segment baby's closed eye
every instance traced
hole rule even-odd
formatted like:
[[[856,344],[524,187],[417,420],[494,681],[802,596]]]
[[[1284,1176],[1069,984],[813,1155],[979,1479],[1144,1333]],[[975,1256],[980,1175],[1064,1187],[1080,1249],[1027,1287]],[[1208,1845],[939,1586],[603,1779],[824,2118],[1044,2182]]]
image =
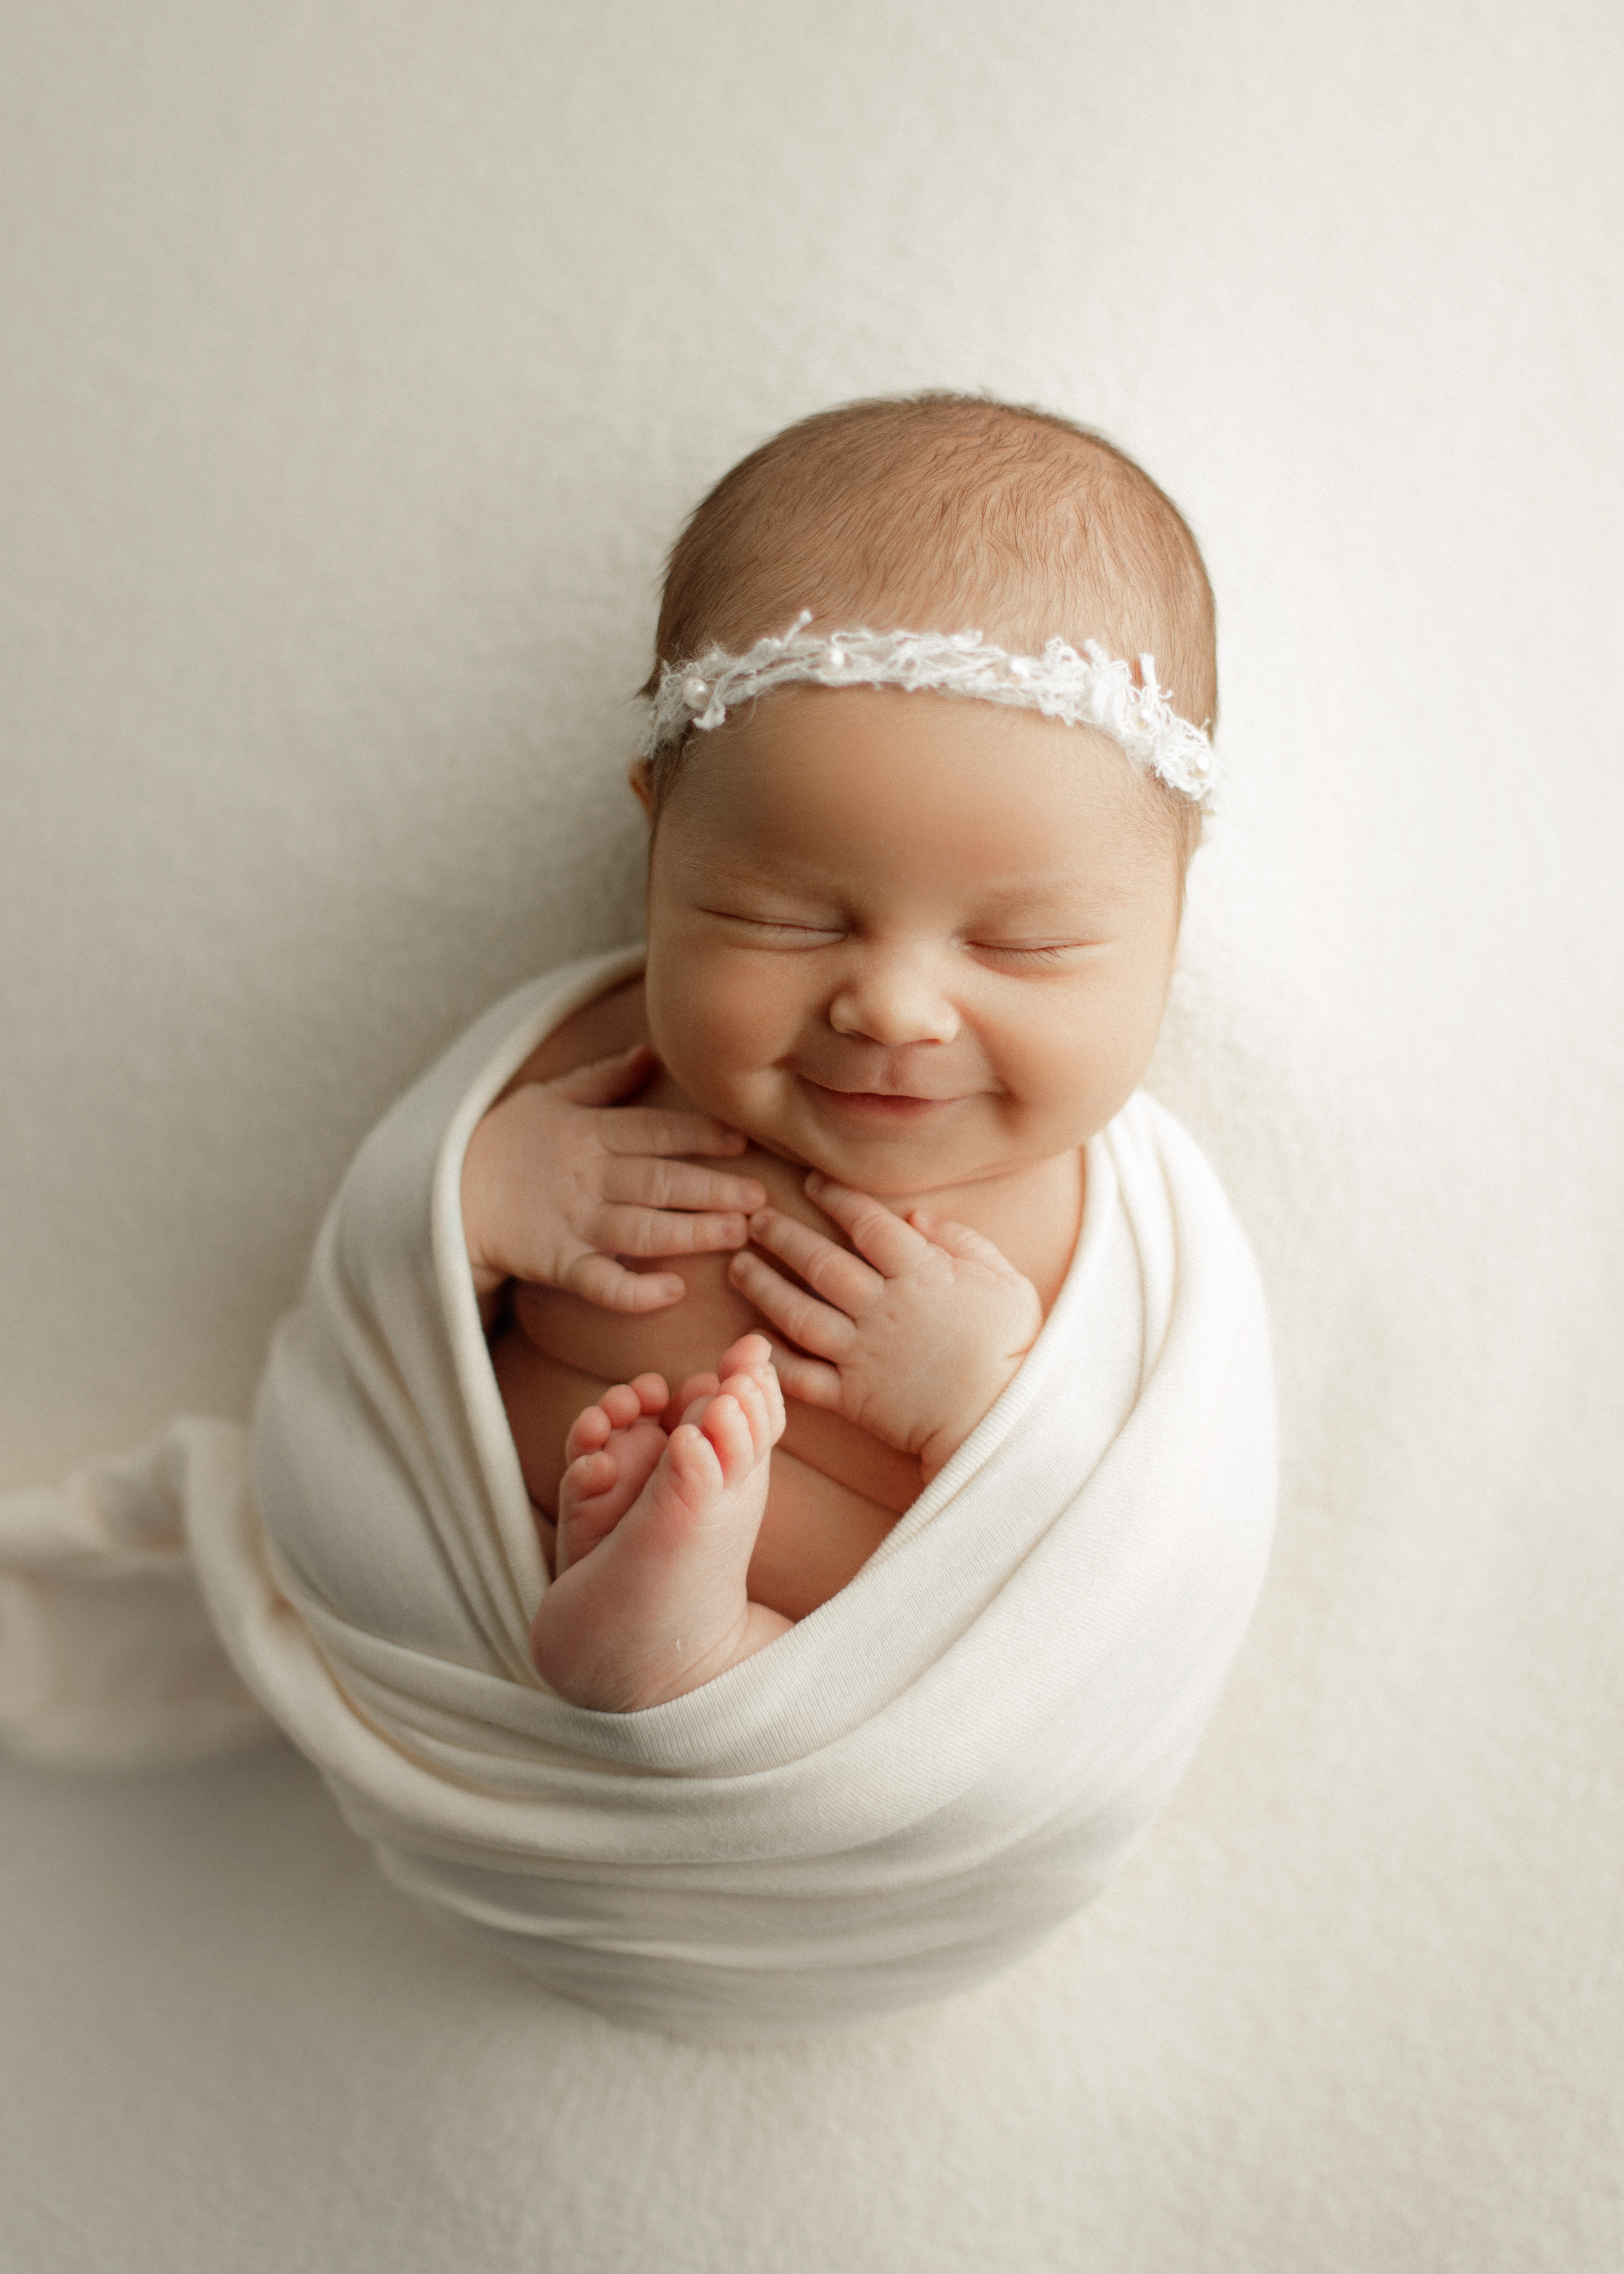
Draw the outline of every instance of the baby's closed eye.
[[[1079,960],[1098,943],[1078,940],[1035,945],[1001,942],[993,940],[977,940],[966,943],[972,953],[1009,968],[1059,968]]]
[[[830,920],[820,922],[812,919],[746,915],[734,910],[715,909],[704,912],[718,918],[752,945],[792,950],[814,948],[835,944],[847,937],[844,924]]]

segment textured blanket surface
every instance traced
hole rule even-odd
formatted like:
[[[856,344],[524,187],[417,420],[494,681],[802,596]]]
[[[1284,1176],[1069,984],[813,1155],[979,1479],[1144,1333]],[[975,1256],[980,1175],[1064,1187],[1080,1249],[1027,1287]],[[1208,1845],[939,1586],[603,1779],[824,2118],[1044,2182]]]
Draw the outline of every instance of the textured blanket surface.
[[[362,1148],[324,1224],[304,1300],[278,1332],[259,1402],[249,1484],[238,1433],[222,1424],[180,1424],[150,1459],[11,1505],[0,1568],[34,1602],[125,1604],[119,1648],[95,1647],[85,1620],[34,1613],[29,1678],[14,1677],[10,1718],[24,1749],[55,1758],[193,1755],[258,1729],[223,1668],[209,1685],[206,1639],[154,1621],[135,1548],[142,1538],[178,1597],[188,1543],[230,1659],[270,1717],[317,1763],[390,1877],[449,1919],[575,1997],[625,2018],[699,2036],[801,2035],[931,1999],[996,1970],[1071,1914],[1119,1867],[1172,1788],[1213,1704],[1259,1590],[1274,1510],[1274,1422],[1266,1321],[1251,1258],[1211,1170],[1171,1117],[1139,1096],[1088,1149],[1085,1213],[1072,1266],[1039,1342],[1011,1387],[850,1585],[764,1652],[683,1698],[631,1715],[587,1712],[552,1694],[530,1666],[526,1637],[547,1571],[482,1335],[461,1238],[462,1155],[477,1119],[543,1034],[638,963],[633,950],[568,967],[497,1005],[397,1104]]]

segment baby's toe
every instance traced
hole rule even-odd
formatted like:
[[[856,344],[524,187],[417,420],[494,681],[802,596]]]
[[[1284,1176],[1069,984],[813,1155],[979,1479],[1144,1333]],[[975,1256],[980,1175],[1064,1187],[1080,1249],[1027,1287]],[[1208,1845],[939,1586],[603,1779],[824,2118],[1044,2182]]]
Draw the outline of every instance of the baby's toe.
[[[575,1504],[602,1495],[616,1484],[621,1465],[608,1449],[585,1450],[571,1458],[560,1480],[561,1501]]]
[[[716,1455],[725,1483],[730,1487],[741,1483],[755,1465],[765,1445],[745,1404],[753,1386],[744,1383],[728,1386],[708,1404],[701,1426],[702,1433]]]
[[[772,1345],[767,1337],[757,1331],[752,1331],[737,1339],[723,1354],[719,1363],[718,1373],[723,1382],[735,1374],[759,1374],[771,1367],[773,1354]]]
[[[617,1433],[608,1449],[616,1460],[618,1477],[625,1489],[633,1493],[640,1489],[657,1465],[668,1445],[667,1433],[660,1424],[645,1417],[626,1432]]]
[[[784,1425],[782,1401],[774,1373],[769,1367],[765,1374],[738,1373],[728,1377],[721,1385],[722,1392],[735,1401],[749,1429],[753,1447],[753,1457],[759,1458],[775,1442]]]
[[[596,1451],[606,1443],[611,1433],[612,1424],[601,1405],[593,1404],[577,1416],[567,1434],[565,1443],[565,1460],[572,1464],[578,1457]]]
[[[577,1562],[617,1525],[656,1469],[668,1441],[661,1427],[646,1418],[627,1428],[616,1431],[603,1448],[581,1453],[566,1467],[560,1483],[557,1570]]]
[[[708,1408],[702,1425],[685,1421],[678,1425],[668,1441],[666,1459],[669,1472],[681,1492],[682,1502],[695,1514],[707,1506],[725,1482],[725,1472],[709,1423]]]
[[[615,1429],[625,1429],[640,1419],[646,1410],[635,1383],[616,1384],[604,1392],[599,1401],[599,1405]]]
[[[718,1375],[714,1373],[694,1374],[686,1380],[672,1403],[669,1422],[673,1428],[684,1421],[697,1426],[707,1404],[717,1393],[721,1386]]]

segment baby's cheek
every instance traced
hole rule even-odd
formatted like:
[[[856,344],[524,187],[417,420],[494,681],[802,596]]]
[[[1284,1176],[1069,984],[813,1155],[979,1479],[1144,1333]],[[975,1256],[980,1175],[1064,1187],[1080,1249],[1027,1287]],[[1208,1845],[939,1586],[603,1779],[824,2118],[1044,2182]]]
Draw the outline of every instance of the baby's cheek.
[[[1097,991],[1085,1004],[1059,1006],[1047,1032],[1030,1033],[1022,1038],[1023,1048],[1010,1053],[1008,1076],[1010,1090],[1024,1101],[1032,1129],[1047,1131],[1053,1149],[1086,1141],[1113,1120],[1139,1085],[1153,1050],[1159,1024],[1160,999],[1148,985]]]
[[[664,1042],[656,1035],[656,1045],[684,1088],[711,1111],[725,1112],[714,1100],[724,1095],[737,1096],[741,1087],[770,1068],[793,1039],[793,1027],[786,1034],[770,990],[737,975],[684,990],[669,1020]]]
[[[668,942],[657,957],[652,942],[646,983],[649,1018],[656,1045],[663,1052],[688,1054],[702,1038],[712,1038],[747,1015],[748,1004],[738,999],[736,989],[727,985],[726,968],[715,957],[687,950],[680,940]]]
[[[744,1118],[752,1077],[727,1055],[721,1038],[701,1028],[687,1032],[679,1049],[675,1049],[665,1061],[682,1089],[700,1111],[713,1115],[734,1127],[743,1127],[751,1133]],[[744,1173],[736,1163],[728,1163],[732,1173]]]

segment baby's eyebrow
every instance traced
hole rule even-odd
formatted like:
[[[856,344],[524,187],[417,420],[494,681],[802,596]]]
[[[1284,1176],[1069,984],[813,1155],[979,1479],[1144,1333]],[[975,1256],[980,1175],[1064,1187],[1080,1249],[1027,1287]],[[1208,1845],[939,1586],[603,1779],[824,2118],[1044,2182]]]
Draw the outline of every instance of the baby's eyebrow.
[[[1068,870],[978,877],[975,885],[976,908],[988,919],[1050,910],[1075,914],[1081,906],[1093,907],[1132,898],[1136,878],[1104,867],[1093,871]],[[796,847],[765,852],[760,858],[740,863],[725,861],[706,863],[710,890],[774,888],[821,900],[843,900],[850,892],[852,879],[845,870],[811,861]]]
[[[1073,872],[1060,876],[981,880],[977,895],[978,904],[989,918],[1029,917],[1051,912],[1073,919],[1081,911],[1122,901],[1132,896],[1133,878],[1107,871],[1085,875]]]
[[[802,898],[836,899],[842,897],[839,872],[813,870],[793,858],[779,862],[768,855],[759,862],[736,867],[719,864],[709,868],[704,880],[706,892],[749,892],[767,889],[791,893]]]

